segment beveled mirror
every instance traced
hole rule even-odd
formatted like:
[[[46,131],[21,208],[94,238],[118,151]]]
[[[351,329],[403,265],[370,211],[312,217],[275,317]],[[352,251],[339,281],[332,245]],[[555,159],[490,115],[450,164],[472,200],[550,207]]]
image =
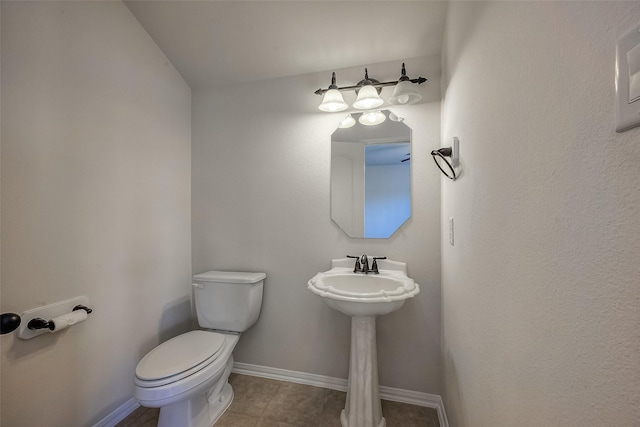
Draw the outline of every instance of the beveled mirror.
[[[411,181],[410,177],[411,141],[411,129],[390,111],[383,109],[384,122],[374,125],[364,125],[360,122],[367,122],[366,113],[351,113],[356,122],[347,128],[348,123],[344,120],[331,137],[331,219],[349,236],[355,238],[389,238],[411,215]]]

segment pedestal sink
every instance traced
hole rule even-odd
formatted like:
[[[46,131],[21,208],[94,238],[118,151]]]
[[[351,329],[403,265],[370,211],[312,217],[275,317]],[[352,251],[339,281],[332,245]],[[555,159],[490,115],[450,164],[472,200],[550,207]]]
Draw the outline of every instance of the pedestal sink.
[[[405,263],[388,260],[378,260],[379,274],[354,273],[353,259],[332,259],[332,268],[328,271],[316,274],[308,283],[308,290],[321,296],[330,307],[351,317],[351,344],[348,391],[345,407],[341,414],[342,427],[386,427],[386,422],[382,414],[379,392],[375,320],[376,316],[387,314],[400,309],[407,299],[419,294],[419,286],[407,275]]]

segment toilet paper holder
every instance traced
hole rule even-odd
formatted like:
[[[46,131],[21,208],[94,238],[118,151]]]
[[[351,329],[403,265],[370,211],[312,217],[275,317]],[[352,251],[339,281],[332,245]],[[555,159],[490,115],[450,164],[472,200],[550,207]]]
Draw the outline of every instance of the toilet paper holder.
[[[53,331],[56,329],[56,323],[52,320],[46,320],[40,317],[36,317],[29,321],[26,327],[31,330],[46,329]],[[84,305],[80,304],[73,307],[72,312],[80,310],[84,310],[88,314],[92,313],[93,310]]]
[[[81,296],[28,310],[20,314],[22,321],[17,331],[17,335],[19,339],[27,340],[43,334],[56,333],[71,326],[84,321],[93,310],[90,307],[88,297]]]

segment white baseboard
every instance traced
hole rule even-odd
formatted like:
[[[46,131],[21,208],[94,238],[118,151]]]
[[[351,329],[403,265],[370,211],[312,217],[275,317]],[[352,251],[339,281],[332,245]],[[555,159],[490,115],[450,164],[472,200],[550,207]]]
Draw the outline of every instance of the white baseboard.
[[[125,418],[134,411],[140,406],[136,400],[132,397],[101,420],[92,427],[113,427]]]
[[[281,369],[236,362],[232,371],[234,373],[271,379],[319,387],[346,392],[348,383],[346,379],[337,378]],[[437,409],[440,427],[448,427],[448,422],[441,396],[437,395],[382,386],[380,386],[380,396],[382,399]]]

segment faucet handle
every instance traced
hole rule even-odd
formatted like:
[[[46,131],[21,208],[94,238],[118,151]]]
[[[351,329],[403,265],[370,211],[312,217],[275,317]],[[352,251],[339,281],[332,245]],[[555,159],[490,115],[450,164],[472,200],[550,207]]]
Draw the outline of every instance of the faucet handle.
[[[360,264],[360,257],[356,256],[346,255],[347,259],[348,258],[356,259],[354,269],[353,271],[354,273],[363,271],[362,270]]]
[[[379,274],[378,266],[377,264],[377,260],[382,259],[386,259],[386,255],[385,257],[373,257],[373,261],[371,269],[375,274]]]

